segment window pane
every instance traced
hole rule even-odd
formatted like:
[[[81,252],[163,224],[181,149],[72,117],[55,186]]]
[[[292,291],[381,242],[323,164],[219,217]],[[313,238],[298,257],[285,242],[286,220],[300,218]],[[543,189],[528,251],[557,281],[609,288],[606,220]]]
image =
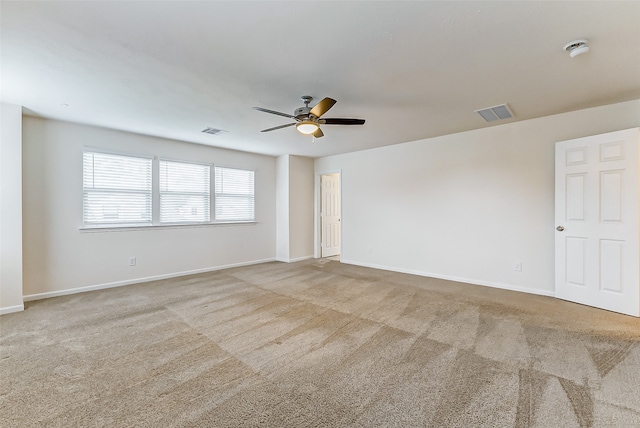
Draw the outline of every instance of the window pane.
[[[249,221],[254,219],[254,197],[240,197],[217,195],[216,197],[215,216],[216,220],[223,221],[238,220]]]
[[[161,160],[159,164],[160,168],[160,223],[206,223],[210,221],[210,166],[206,165],[167,161]]]
[[[151,159],[91,152],[83,152],[83,221],[85,225],[151,225],[151,173],[152,163]]]
[[[192,195],[166,194],[160,194],[160,223],[194,222],[205,223],[210,221],[210,199],[209,195],[204,196]]]
[[[206,165],[191,164],[165,161],[160,161],[160,192],[183,192],[204,193],[209,194],[210,190],[210,166]]]
[[[216,191],[215,198],[215,217],[216,221],[251,221],[255,220],[254,193],[254,181],[255,173],[254,171],[217,167],[215,169],[215,187]]]
[[[96,153],[90,153],[84,152],[84,185],[85,189],[89,188],[98,189],[121,189],[145,191],[151,191],[151,159],[139,158],[126,156]]]
[[[84,224],[150,224],[151,220],[151,195],[132,193],[95,192],[87,191],[84,196]]]

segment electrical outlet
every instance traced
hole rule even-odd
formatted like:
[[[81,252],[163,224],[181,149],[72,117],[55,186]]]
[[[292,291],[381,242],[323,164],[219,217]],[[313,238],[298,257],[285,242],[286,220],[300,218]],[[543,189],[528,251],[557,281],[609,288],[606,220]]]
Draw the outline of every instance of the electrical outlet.
[[[522,263],[521,261],[517,261],[513,263],[515,264],[514,265],[513,270],[519,272],[523,271],[522,270]]]
[[[136,266],[136,261],[137,263],[136,257],[130,257],[129,260],[129,266]]]

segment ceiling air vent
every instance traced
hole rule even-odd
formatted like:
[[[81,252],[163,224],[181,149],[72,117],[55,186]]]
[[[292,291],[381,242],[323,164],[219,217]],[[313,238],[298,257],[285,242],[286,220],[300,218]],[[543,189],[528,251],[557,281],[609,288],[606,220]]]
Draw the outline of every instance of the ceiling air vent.
[[[481,115],[483,119],[487,122],[491,122],[497,120],[507,119],[514,116],[510,110],[507,104],[504,104],[496,106],[478,110],[475,111]]]
[[[227,131],[215,128],[209,127],[208,127],[201,131],[201,132],[213,135],[216,135],[225,132],[229,132]]]

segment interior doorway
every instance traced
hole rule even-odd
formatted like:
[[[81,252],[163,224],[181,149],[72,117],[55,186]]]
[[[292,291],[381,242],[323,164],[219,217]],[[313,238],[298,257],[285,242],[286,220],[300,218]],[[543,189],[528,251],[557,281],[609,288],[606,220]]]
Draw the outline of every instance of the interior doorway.
[[[330,174],[324,174],[320,176],[320,218],[321,258],[333,258],[339,261],[341,249],[341,215],[340,176],[339,172]]]

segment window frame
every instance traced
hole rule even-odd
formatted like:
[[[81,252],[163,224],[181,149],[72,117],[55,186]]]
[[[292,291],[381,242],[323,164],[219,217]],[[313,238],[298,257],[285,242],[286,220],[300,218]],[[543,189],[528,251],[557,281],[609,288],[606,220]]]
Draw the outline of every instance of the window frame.
[[[153,223],[153,157],[143,155],[124,153],[119,153],[91,148],[86,148],[82,150],[82,166],[81,171],[82,177],[81,181],[82,189],[82,227],[87,229],[100,228],[144,227],[150,227]],[[85,156],[87,154],[95,156],[96,155],[138,159],[150,162],[148,181],[150,182],[150,186],[148,190],[140,190],[128,189],[123,187],[119,188],[103,189],[95,187],[95,182],[92,187],[85,187]],[[86,199],[88,194],[102,194],[135,194],[144,195],[149,198],[148,205],[149,217],[149,221],[133,222],[95,222],[87,221],[87,208]],[[94,181],[95,179],[95,170],[93,166],[94,172]]]
[[[212,192],[213,182],[211,173],[213,165],[208,163],[203,163],[179,160],[163,158],[159,158],[157,161],[158,178],[157,183],[157,208],[157,225],[154,221],[154,225],[164,226],[165,225],[204,225],[212,223],[211,215],[212,207],[213,209],[211,196]],[[195,165],[205,167],[208,169],[208,181],[207,185],[208,193],[196,192],[184,192],[162,191],[162,162],[169,163],[189,165]],[[208,202],[206,209],[208,220],[204,221],[162,221],[162,215],[163,211],[162,206],[162,198],[163,194],[185,195],[196,196],[207,196]]]
[[[255,184],[256,170],[247,168],[234,167],[222,165],[213,165],[213,192],[214,196],[213,211],[213,221],[218,224],[233,223],[249,223],[256,222],[255,195]],[[252,219],[238,219],[222,220],[217,218],[218,203],[217,178],[217,169],[224,169],[250,172],[253,174],[252,179],[252,191],[250,196],[252,204]],[[226,196],[231,196],[239,198],[243,198],[243,196],[238,194],[229,194]],[[224,193],[220,194],[224,196]]]
[[[217,226],[254,225],[258,223],[256,212],[256,177],[257,169],[178,159],[133,153],[122,152],[86,146],[81,150],[81,181],[82,207],[80,232],[101,232],[135,230],[145,230],[161,228],[187,228]],[[85,223],[85,208],[84,199],[85,195],[84,178],[84,157],[85,153],[137,158],[151,161],[151,223]],[[160,199],[160,161],[208,166],[209,170],[209,222],[161,222]],[[252,219],[238,219],[220,220],[216,219],[217,196],[216,191],[216,168],[251,172],[253,176],[252,194],[250,196],[252,204]]]

